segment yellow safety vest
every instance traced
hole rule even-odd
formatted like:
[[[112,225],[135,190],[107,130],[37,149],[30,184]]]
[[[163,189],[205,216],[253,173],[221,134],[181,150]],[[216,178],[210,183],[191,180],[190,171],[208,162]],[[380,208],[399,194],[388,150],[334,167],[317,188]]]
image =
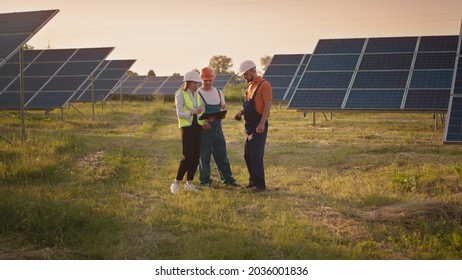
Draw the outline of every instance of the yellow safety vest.
[[[191,99],[187,91],[183,90],[181,90],[183,97],[184,101],[184,105],[182,109],[183,112],[189,112],[194,109],[193,101]],[[191,126],[193,119],[193,115],[190,116],[190,117],[186,119],[182,118],[178,118],[179,125],[180,129],[182,127],[186,127]],[[197,106],[200,107],[201,105],[201,100],[200,96],[196,92],[196,98]],[[202,126],[204,122],[203,120],[199,120],[199,119],[202,114],[202,113],[197,115],[197,118],[198,124]]]

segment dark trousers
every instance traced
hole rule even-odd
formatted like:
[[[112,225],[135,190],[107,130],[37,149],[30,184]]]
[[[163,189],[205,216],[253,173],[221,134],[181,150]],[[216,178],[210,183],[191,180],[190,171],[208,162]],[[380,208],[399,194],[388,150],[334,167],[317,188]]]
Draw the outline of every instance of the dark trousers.
[[[265,177],[264,170],[264,152],[268,129],[268,122],[266,122],[265,131],[261,134],[254,132],[251,137],[247,137],[244,148],[244,156],[248,171],[250,176],[249,181],[251,185],[256,187],[265,189],[266,187]]]
[[[176,180],[180,181],[183,180],[184,175],[187,174],[187,180],[192,181],[195,175],[199,163],[201,140],[202,130],[202,126],[198,125],[194,118],[193,124],[188,127],[181,127],[182,149],[183,157],[180,163],[177,174]]]

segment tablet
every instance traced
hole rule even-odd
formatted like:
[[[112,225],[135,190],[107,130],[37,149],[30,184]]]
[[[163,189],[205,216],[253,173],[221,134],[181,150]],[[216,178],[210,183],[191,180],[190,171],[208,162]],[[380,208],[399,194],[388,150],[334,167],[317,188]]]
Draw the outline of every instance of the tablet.
[[[209,119],[207,118],[213,117],[217,119],[223,119],[227,112],[227,110],[222,110],[224,111],[220,111],[209,113],[203,113],[200,117],[199,119],[202,120]]]

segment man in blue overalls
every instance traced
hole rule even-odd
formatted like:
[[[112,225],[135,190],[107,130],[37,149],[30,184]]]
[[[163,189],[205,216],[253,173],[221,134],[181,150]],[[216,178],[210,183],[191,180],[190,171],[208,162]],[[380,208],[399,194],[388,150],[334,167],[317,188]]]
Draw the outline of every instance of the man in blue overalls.
[[[235,119],[240,120],[243,115],[245,122],[246,140],[244,150],[244,156],[249,174],[249,183],[247,187],[255,192],[266,191],[266,186],[264,168],[264,152],[268,128],[268,120],[272,103],[272,88],[270,83],[257,74],[255,62],[249,60],[242,62],[239,69],[240,75],[242,75],[249,84],[242,110],[235,115]]]
[[[226,143],[222,128],[221,119],[209,119],[204,121],[201,144],[200,161],[199,168],[200,175],[199,177],[201,186],[209,186],[212,184],[211,175],[211,169],[210,164],[212,155],[218,170],[221,182],[229,186],[237,187],[238,185],[233,177],[229,161],[227,156]],[[223,93],[218,89],[212,86],[214,80],[216,76],[212,68],[206,67],[201,70],[202,87],[198,91],[198,92],[202,99],[202,108],[204,113],[212,113],[221,111],[226,109],[225,99]]]

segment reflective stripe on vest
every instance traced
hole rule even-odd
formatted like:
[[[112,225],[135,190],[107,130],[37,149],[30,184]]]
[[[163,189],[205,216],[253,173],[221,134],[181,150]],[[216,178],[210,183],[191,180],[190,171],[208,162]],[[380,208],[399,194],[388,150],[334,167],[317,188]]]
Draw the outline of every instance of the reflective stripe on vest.
[[[181,90],[183,97],[184,101],[184,105],[182,109],[183,112],[189,112],[193,110],[194,108],[193,102],[190,97],[187,91]],[[193,119],[193,115],[191,115],[188,119],[178,118],[179,125],[180,129],[182,127],[186,127],[191,126]],[[201,107],[201,99],[198,93],[196,96],[197,107]],[[198,124],[202,126],[204,122],[203,120],[199,120],[199,119],[202,114],[202,113],[197,115],[197,118]]]

